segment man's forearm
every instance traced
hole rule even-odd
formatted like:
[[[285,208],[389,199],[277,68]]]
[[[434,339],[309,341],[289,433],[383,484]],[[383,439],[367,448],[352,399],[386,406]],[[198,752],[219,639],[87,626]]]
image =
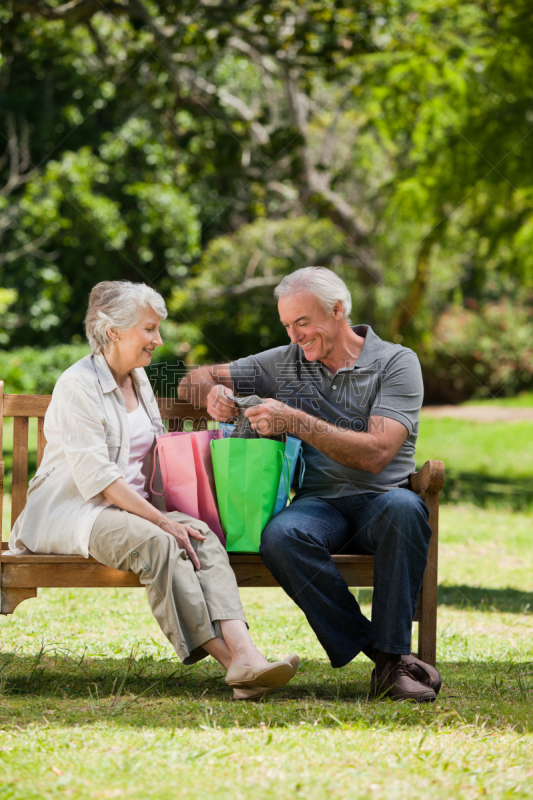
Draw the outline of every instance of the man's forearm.
[[[325,421],[299,410],[291,409],[289,417],[289,432],[297,436],[301,439],[343,466],[366,471],[376,474],[380,473],[390,460],[381,443],[372,433],[352,431],[337,427]]]

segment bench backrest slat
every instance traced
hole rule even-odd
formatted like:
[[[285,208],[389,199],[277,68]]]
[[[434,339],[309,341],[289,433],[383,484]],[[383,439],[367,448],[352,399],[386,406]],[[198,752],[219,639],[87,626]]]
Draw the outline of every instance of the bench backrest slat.
[[[11,528],[24,508],[26,501],[28,477],[28,441],[29,417],[14,417],[13,443],[12,497]]]
[[[5,468],[3,456],[3,419],[4,397],[4,385],[3,381],[0,381],[0,409],[2,417],[0,428],[0,540],[2,539],[3,525],[3,499],[4,477],[4,472]]]
[[[51,395],[23,395],[3,394],[3,417],[44,417],[51,400]],[[184,422],[195,422],[206,421],[206,409],[196,409],[192,404],[170,397],[158,397],[157,401],[160,412],[163,419],[174,420]]]
[[[41,463],[44,451],[46,444],[46,439],[44,433],[44,416],[37,417],[37,470]]]
[[[44,416],[51,400],[51,395],[16,395],[4,394],[3,413],[3,417],[35,417]]]

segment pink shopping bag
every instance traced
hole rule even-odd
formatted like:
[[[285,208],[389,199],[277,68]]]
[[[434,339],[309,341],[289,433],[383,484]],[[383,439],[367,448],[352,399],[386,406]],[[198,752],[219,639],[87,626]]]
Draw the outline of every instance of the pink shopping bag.
[[[189,515],[206,523],[225,546],[225,540],[215,499],[216,495],[210,444],[213,439],[224,438],[221,430],[192,432],[175,432],[162,435],[157,438],[156,450],[159,458],[167,511],[178,511]]]

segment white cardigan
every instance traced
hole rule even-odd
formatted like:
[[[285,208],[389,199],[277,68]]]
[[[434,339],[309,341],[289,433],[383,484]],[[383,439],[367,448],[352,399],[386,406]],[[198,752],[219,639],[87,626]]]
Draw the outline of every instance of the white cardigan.
[[[128,465],[130,448],[129,427],[125,402],[103,355],[89,355],[77,362],[61,375],[54,389],[51,402],[45,416],[44,431],[47,443],[41,464],[35,476],[29,483],[26,506],[14,525],[9,542],[10,551],[15,554],[31,552],[88,555],[89,539],[95,519],[102,510],[110,505],[101,492],[120,477],[125,478]],[[138,368],[131,373],[139,396],[151,420],[155,437],[165,433],[158,406],[144,369]],[[143,470],[148,488],[153,460],[153,447],[146,459]]]

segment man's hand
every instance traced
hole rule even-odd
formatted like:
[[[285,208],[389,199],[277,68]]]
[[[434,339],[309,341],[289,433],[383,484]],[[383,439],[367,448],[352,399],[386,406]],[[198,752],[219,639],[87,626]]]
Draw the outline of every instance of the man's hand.
[[[219,422],[226,422],[231,419],[237,417],[239,412],[236,405],[233,400],[233,391],[225,386],[219,384],[212,387],[207,397],[207,411],[212,418]]]
[[[173,536],[176,540],[180,549],[184,549],[197,570],[201,570],[201,565],[197,555],[190,541],[190,536],[203,542],[207,537],[193,527],[173,521],[166,517],[160,524],[161,529]]]
[[[260,405],[252,406],[245,411],[245,416],[249,418],[252,428],[265,437],[272,435],[276,436],[289,432],[289,425],[290,417],[295,411],[289,406],[283,403],[273,399],[266,399]]]

